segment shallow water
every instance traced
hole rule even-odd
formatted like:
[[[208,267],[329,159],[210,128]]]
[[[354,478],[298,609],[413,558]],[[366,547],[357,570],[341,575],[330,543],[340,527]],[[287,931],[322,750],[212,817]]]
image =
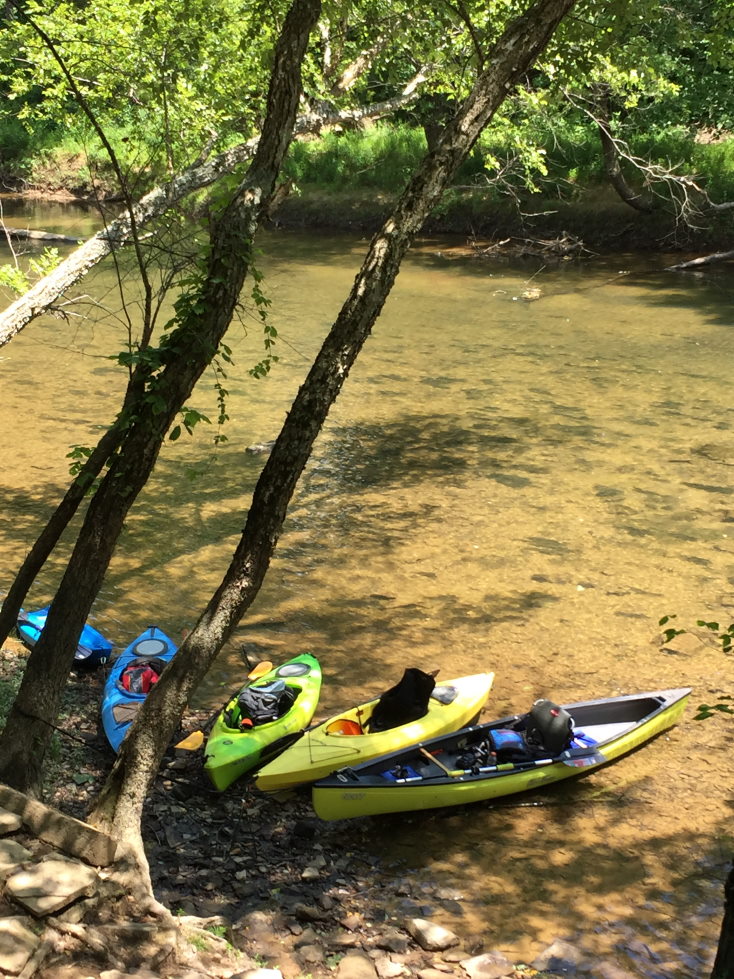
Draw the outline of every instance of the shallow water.
[[[390,299],[328,420],[294,500],[275,559],[257,602],[198,693],[197,705],[215,705],[243,674],[243,651],[277,661],[307,650],[319,655],[325,671],[323,715],[391,686],[407,664],[441,670],[439,680],[492,668],[497,673],[487,717],[525,709],[540,695],[563,702],[662,687],[694,686],[693,707],[732,690],[730,663],[696,619],[734,619],[734,435],[729,380],[734,342],[734,277],[723,269],[696,276],[664,272],[667,256],[622,256],[542,268],[536,263],[482,261],[449,242],[422,241],[410,252]],[[638,753],[588,778],[491,809],[481,806],[323,827],[329,838],[368,840],[383,867],[395,863],[427,896],[436,918],[462,935],[482,935],[512,958],[529,961],[549,939],[564,935],[648,978],[706,975],[720,926],[721,886],[731,851],[732,725],[724,715],[697,724],[692,708],[679,726]],[[136,507],[94,610],[93,624],[122,647],[152,621],[176,637],[191,624],[227,568],[263,458],[244,450],[273,437],[356,272],[366,244],[352,237],[265,235],[260,262],[279,334],[279,362],[270,378],[254,382],[245,371],[262,356],[258,321],[248,313],[230,336],[237,366],[229,371],[229,442],[215,449],[212,426],[166,446],[153,479]],[[125,320],[110,274],[102,270],[79,290],[103,297],[109,312],[81,305],[69,321],[45,316],[2,349],[0,558],[11,576],[66,483],[69,445],[91,443],[112,417],[124,380],[108,356],[124,344]],[[14,222],[66,233],[88,234],[92,223],[73,208],[15,205]],[[28,603],[35,608],[50,599],[63,562],[60,554],[46,571]],[[695,631],[664,647],[657,621],[667,613]],[[215,418],[212,378],[191,403]],[[437,897],[436,887],[457,890],[460,901]],[[520,298],[529,287],[542,290],[537,302]]]

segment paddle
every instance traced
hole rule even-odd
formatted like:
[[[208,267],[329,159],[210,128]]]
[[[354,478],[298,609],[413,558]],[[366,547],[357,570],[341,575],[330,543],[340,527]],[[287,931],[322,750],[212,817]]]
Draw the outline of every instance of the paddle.
[[[179,749],[186,751],[197,751],[204,742],[205,735],[211,727],[220,712],[242,687],[238,687],[228,698],[223,705],[216,709],[205,722],[201,729],[192,732],[174,746],[174,750]],[[247,675],[246,681],[258,679],[268,673],[274,668],[271,661],[260,661]]]
[[[435,756],[422,747],[419,748],[419,753],[429,761],[434,763],[448,775],[454,777],[465,774],[464,772],[459,770],[453,771],[446,766]]]
[[[609,760],[598,749],[592,746],[584,749],[570,749],[563,753],[560,759],[565,765],[572,767],[587,767],[604,763]]]
[[[609,760],[594,746],[586,748],[576,749],[568,749],[555,758],[545,758],[527,761],[510,762],[481,767],[476,774],[486,774],[492,772],[526,771],[531,768],[551,765],[560,762],[570,767],[588,767],[605,763]],[[471,770],[451,770],[438,759],[435,755],[420,747],[418,752],[428,760],[433,762],[448,775],[455,778],[461,776],[475,774]]]

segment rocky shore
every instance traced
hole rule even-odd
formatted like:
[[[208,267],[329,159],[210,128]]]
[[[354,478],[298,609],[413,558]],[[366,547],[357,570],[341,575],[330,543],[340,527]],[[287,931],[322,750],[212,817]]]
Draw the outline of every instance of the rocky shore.
[[[26,979],[121,979],[126,975],[188,979],[244,977],[251,979],[408,979],[489,979],[579,975],[603,979],[633,979],[638,975],[673,976],[660,962],[651,971],[631,972],[612,961],[591,960],[574,942],[574,933],[560,935],[528,962],[512,962],[502,950],[501,936],[449,931],[434,920],[444,910],[461,909],[461,879],[449,887],[419,881],[398,865],[386,865],[370,851],[369,820],[324,824],[313,815],[307,793],[271,798],[239,782],[220,795],[204,779],[199,753],[170,749],[145,811],[143,831],[156,897],[176,918],[175,930],[135,914],[128,894],[114,884],[114,868],[101,866],[106,851],[79,845],[85,830],[73,822],[70,830],[45,835],[1,785],[0,810],[0,875],[5,882],[0,912],[0,973]],[[69,820],[82,820],[112,761],[112,755],[96,725],[103,673],[72,673],[46,801]],[[0,686],[16,681],[26,653],[18,642],[10,641],[0,661]],[[69,873],[69,861],[76,862],[79,878],[64,898],[49,871]],[[40,879],[50,880],[51,902],[38,904]],[[205,717],[188,715],[185,731],[195,730]],[[99,853],[92,868],[80,860],[80,852]]]

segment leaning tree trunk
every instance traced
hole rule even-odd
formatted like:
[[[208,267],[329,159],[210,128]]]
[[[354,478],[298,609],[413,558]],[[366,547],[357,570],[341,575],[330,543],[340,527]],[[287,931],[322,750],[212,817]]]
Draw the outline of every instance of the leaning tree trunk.
[[[518,78],[526,71],[575,0],[543,0],[509,26],[484,62],[490,66],[481,73],[471,93],[450,124],[435,151],[427,155],[379,233],[375,235],[351,291],[296,398],[256,486],[243,535],[222,584],[139,711],[89,819],[131,843],[140,842],[140,820],[144,801],[166,748],[173,735],[189,697],[207,671],[213,659],[259,591],[278,540],[292,494],[309,457],[314,442],[395,281],[404,254],[469,150]]]
[[[268,112],[256,153],[247,176],[212,226],[206,272],[195,295],[178,299],[179,324],[161,348],[161,372],[150,377],[146,398],[140,400],[119,449],[90,505],[66,570],[50,610],[44,630],[29,657],[23,679],[0,739],[0,780],[22,790],[39,793],[44,757],[59,709],[78,638],[103,579],[129,509],[150,475],[169,427],[216,351],[233,315],[249,266],[256,225],[273,189],[292,131],[300,93],[300,68],[310,32],[320,13],[320,0],[295,0],[286,18],[277,47],[268,101]]]
[[[734,861],[733,861],[724,886],[724,914],[716,957],[710,979],[734,979]]]
[[[54,303],[72,286],[80,280],[104,258],[130,241],[132,222],[140,229],[160,217],[189,195],[212,184],[252,158],[257,148],[259,136],[225,151],[206,163],[194,165],[167,184],[148,193],[133,207],[132,218],[125,215],[109,222],[107,226],[85,242],[54,269],[0,314],[0,347],[9,342],[35,318],[52,308]],[[313,134],[334,124],[357,123],[386,116],[407,105],[416,98],[418,88],[428,75],[422,70],[405,87],[402,93],[391,99],[360,108],[331,113],[309,113],[298,118],[292,132],[298,135]]]
[[[602,147],[602,156],[605,173],[611,185],[621,199],[632,208],[645,213],[650,213],[653,209],[650,201],[631,187],[625,178],[621,164],[619,151],[611,130],[608,86],[600,85],[595,89],[596,115],[596,121]]]

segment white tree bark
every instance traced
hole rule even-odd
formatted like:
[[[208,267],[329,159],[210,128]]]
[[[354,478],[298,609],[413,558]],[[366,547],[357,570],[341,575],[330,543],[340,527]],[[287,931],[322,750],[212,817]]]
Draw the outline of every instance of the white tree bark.
[[[43,278],[0,314],[0,347],[9,342],[32,320],[50,309],[65,292],[106,256],[129,241],[131,222],[129,215],[124,215],[109,224],[72,253],[54,270]],[[143,197],[135,206],[134,219],[138,229],[160,216],[191,193],[212,184],[223,175],[230,173],[239,165],[251,159],[258,144],[258,138],[254,138],[214,157],[207,163],[190,168],[163,187],[157,188]],[[387,115],[414,99],[418,88],[428,75],[427,69],[418,73],[398,96],[390,100],[365,107],[332,114],[309,113],[298,118],[294,132],[296,136],[317,132],[322,128],[346,122],[357,122]]]

